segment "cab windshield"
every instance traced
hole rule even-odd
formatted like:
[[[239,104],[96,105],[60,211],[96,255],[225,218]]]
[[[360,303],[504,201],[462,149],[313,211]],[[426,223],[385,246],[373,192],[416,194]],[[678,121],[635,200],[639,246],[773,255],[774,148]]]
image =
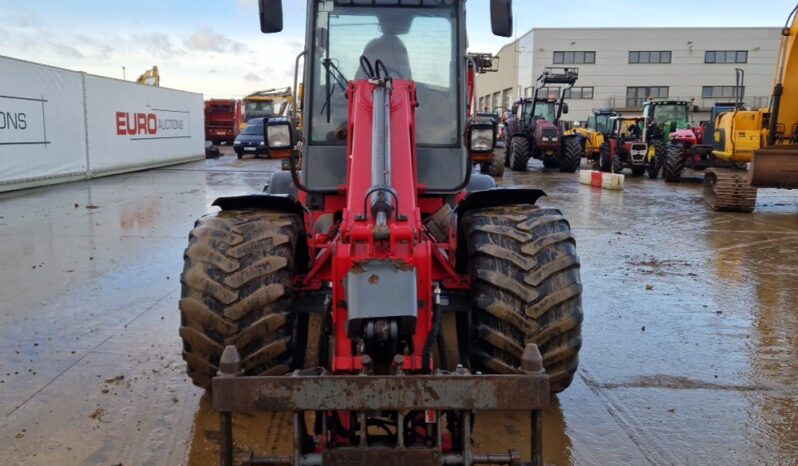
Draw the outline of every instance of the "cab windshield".
[[[245,135],[264,135],[264,129],[263,124],[248,123],[241,133]]]
[[[525,114],[524,117],[526,121],[531,122],[533,116],[537,119],[543,119],[552,122],[554,121],[556,114],[555,102],[550,101],[544,102],[537,102],[534,109],[534,115],[532,115],[533,105],[530,103],[525,106],[524,110]]]
[[[459,144],[458,85],[456,68],[458,61],[456,54],[457,35],[455,7],[441,2],[441,6],[420,8],[384,7],[377,8],[339,5],[332,2],[320,3],[316,21],[314,58],[310,128],[310,144],[346,145],[344,133],[337,130],[345,128],[348,116],[348,104],[344,90],[346,83],[336,79],[336,75],[347,81],[363,79],[367,77],[360,64],[360,57],[365,56],[372,64],[381,59],[392,78],[415,81],[419,106],[416,110],[416,138],[418,146],[454,146]]]
[[[245,103],[245,110],[248,112],[258,112],[270,114],[274,114],[274,104],[271,102],[261,101],[263,102],[255,101],[250,101]]]
[[[688,108],[684,105],[664,105],[654,107],[654,121],[657,125],[661,125],[667,122],[684,122],[688,120]]]
[[[610,115],[594,115],[589,117],[588,124],[588,128],[597,132],[602,133],[609,133],[612,128],[612,123]]]

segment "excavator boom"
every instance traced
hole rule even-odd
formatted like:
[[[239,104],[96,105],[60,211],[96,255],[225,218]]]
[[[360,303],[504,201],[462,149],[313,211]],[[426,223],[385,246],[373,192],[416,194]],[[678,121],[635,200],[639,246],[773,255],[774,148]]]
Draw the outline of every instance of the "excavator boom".
[[[755,151],[751,161],[750,182],[753,187],[787,188],[798,188],[798,48],[796,48],[796,36],[798,36],[798,5],[790,15],[783,30],[781,43],[777,60],[773,94],[767,131],[762,132],[766,136],[763,147]]]

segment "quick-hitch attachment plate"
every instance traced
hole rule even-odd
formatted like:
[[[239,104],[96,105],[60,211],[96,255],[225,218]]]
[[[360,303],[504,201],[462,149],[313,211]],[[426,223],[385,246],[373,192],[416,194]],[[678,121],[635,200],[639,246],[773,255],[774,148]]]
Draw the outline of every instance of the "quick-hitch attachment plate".
[[[240,369],[234,362],[239,360],[237,350],[229,345],[222,356],[224,371],[213,379],[213,408],[221,414],[221,466],[267,464],[281,464],[295,466],[378,465],[382,466],[419,465],[456,465],[501,464],[521,466],[520,456],[514,450],[506,453],[478,454],[471,450],[472,417],[475,411],[498,410],[530,411],[532,465],[542,465],[542,412],[549,404],[549,378],[542,368],[542,359],[536,345],[529,344],[524,353],[519,375],[474,375],[460,365],[454,373],[437,372],[430,375],[398,375],[386,376],[348,375],[328,375],[323,371],[295,373],[288,376],[240,376]],[[234,464],[232,426],[232,412],[278,411],[294,413],[294,454],[290,457],[258,457],[250,455],[241,462]],[[347,413],[353,427],[374,425],[368,420],[375,416],[389,417],[394,420],[393,430],[386,435],[376,436],[371,427],[357,428],[355,443],[343,447],[330,441],[328,417],[332,413]],[[432,436],[423,447],[408,445],[407,419],[422,412]],[[307,412],[316,413],[315,429],[317,441],[314,448],[307,448],[309,435],[306,422]],[[451,442],[443,442],[443,430],[451,435]]]

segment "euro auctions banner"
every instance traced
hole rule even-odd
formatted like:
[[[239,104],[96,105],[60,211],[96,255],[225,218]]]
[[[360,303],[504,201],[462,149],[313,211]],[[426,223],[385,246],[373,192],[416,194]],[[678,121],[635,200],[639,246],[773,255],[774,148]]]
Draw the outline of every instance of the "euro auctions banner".
[[[0,192],[177,163],[204,158],[204,116],[202,95],[175,90],[145,86],[130,82],[90,75],[0,56]]]
[[[86,170],[86,139],[83,103],[82,77],[79,73],[7,58],[0,56],[0,133],[0,191],[16,186],[46,184],[60,179],[82,177]]]
[[[86,94],[90,163],[91,174],[148,166],[155,166],[198,157],[204,155],[204,124],[203,99],[200,94],[146,86],[128,82],[86,75]]]

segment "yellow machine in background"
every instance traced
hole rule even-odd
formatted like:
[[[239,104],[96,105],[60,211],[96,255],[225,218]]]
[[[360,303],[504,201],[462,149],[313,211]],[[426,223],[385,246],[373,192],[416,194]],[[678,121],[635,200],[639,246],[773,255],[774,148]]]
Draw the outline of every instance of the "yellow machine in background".
[[[600,167],[600,154],[601,148],[605,141],[605,135],[612,131],[613,123],[611,119],[620,115],[611,109],[601,109],[599,110],[594,110],[585,125],[572,128],[563,134],[566,135],[578,134],[583,141],[584,154],[591,166],[597,171]]]
[[[253,118],[268,117],[285,116],[294,103],[293,91],[291,87],[285,87],[258,91],[254,92],[243,99],[244,104],[245,122]]]
[[[160,87],[160,77],[157,65],[152,67],[152,68],[147,70],[137,78],[136,82],[139,84],[151,86],[156,87]]]
[[[714,210],[748,212],[754,211],[756,201],[756,188],[798,188],[798,51],[795,47],[795,40],[798,33],[797,6],[791,13],[784,28],[777,62],[774,89],[770,108],[754,110],[743,110],[744,76],[742,70],[737,70],[737,92],[738,104],[735,111],[721,114],[716,118],[713,156],[732,163],[735,167],[731,169],[709,168],[705,177],[705,199]],[[750,162],[750,168],[747,173],[741,168]]]

